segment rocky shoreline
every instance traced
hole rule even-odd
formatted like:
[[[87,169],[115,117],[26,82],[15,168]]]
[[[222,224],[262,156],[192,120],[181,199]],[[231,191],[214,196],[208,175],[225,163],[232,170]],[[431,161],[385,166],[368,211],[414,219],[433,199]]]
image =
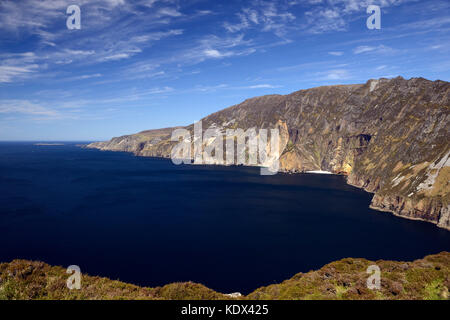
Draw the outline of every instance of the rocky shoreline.
[[[371,203],[369,207],[372,209],[385,212],[390,212],[396,216],[412,220],[428,222],[435,224],[439,227],[450,231],[450,215],[449,206],[444,207],[443,203],[434,199],[428,199],[424,198],[417,202],[412,199],[397,195],[383,195],[376,193],[373,187],[370,187],[370,183],[366,186],[360,181],[354,181],[350,175],[347,179],[347,183],[353,186],[364,189],[366,191],[374,194]]]

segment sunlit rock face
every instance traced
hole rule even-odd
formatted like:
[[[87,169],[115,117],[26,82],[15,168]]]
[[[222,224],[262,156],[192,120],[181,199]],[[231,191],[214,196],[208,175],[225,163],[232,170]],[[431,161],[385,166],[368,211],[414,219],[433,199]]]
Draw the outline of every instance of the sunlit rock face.
[[[375,193],[371,206],[376,209],[387,211],[406,218],[426,220],[450,230],[449,184],[450,176],[450,151],[449,140],[450,106],[449,102],[450,84],[444,81],[431,81],[421,78],[406,79],[399,78],[371,80],[364,84],[328,86],[298,91],[288,95],[270,95],[253,98],[208,116],[202,119],[203,130],[215,126],[222,129],[278,128],[280,132],[280,171],[302,172],[319,170],[348,175],[348,183]],[[104,150],[129,151],[141,156],[170,157],[170,152],[175,143],[170,141],[173,128],[146,131],[133,135],[114,138],[110,141],[90,144],[88,147]],[[192,132],[193,125],[184,127]]]

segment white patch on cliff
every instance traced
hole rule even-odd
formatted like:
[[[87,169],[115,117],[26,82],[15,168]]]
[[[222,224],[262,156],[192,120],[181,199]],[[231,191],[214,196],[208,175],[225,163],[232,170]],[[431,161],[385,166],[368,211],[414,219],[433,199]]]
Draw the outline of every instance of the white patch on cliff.
[[[400,175],[402,174],[401,173],[397,175],[392,181],[392,187],[394,187],[398,185],[405,177]]]
[[[377,87],[379,82],[379,80],[372,80],[370,83],[370,87],[369,92],[370,92],[374,91]]]
[[[450,166],[450,149],[441,159],[440,161],[436,163],[436,161],[429,165],[428,169],[427,167],[426,177],[425,181],[418,185],[417,190],[418,191],[427,190],[432,189],[432,188],[439,173],[442,168]]]
[[[232,298],[237,298],[242,296],[243,295],[239,292],[233,292],[235,293],[225,294],[225,295]]]
[[[319,170],[312,170],[310,171],[306,171],[306,173],[322,174],[332,174],[332,172]]]
[[[226,127],[230,125],[235,123],[236,120],[234,119],[229,120],[231,121],[224,122],[222,123],[222,127]]]
[[[450,230],[450,204],[446,206],[448,207],[443,207],[441,210],[441,212],[439,220],[437,225],[440,227],[445,228]]]

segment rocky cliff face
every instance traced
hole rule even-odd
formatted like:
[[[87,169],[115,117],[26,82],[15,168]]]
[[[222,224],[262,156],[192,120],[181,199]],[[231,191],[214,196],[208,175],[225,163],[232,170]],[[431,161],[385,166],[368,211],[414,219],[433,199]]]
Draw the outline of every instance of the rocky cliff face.
[[[371,204],[372,208],[390,212],[406,218],[425,220],[436,224],[440,227],[450,230],[450,203],[449,199],[450,161],[449,129],[450,117],[450,83],[443,81],[431,81],[421,78],[406,79],[399,78],[371,80],[363,84],[319,87],[295,92],[288,95],[270,95],[249,99],[239,104],[207,116],[202,121],[204,130],[211,126],[225,129],[281,128],[281,147],[280,168],[285,171],[300,172],[311,170],[324,170],[347,175],[349,183],[375,194]],[[170,141],[172,128],[156,130],[151,130],[132,135],[115,138],[108,142],[93,143],[87,146],[103,150],[126,151],[142,156],[170,157],[171,150],[175,143]],[[185,127],[192,132],[193,125]]]

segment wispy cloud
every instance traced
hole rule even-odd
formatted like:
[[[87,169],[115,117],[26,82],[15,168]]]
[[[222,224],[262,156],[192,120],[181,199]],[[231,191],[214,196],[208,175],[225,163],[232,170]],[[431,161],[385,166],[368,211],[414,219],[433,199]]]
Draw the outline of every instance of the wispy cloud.
[[[282,87],[278,85],[264,84],[258,84],[256,85],[252,85],[244,87],[242,88],[257,89],[269,89]]]
[[[236,35],[220,37],[213,35],[209,35],[204,37],[191,47],[173,56],[172,58],[163,60],[163,63],[177,61],[184,64],[195,64],[210,59],[214,59],[237,56],[242,56],[254,53],[256,49],[252,47],[252,41],[245,40],[243,34]]]
[[[162,30],[161,26],[183,17],[175,4],[171,1],[155,1],[139,0],[135,1],[115,0],[80,0],[75,3],[82,8],[82,27],[80,31],[70,32],[65,28],[66,8],[74,2],[67,0],[42,0],[38,1],[28,0],[21,1],[5,0],[0,2],[0,29],[10,42],[14,38],[34,36],[32,45],[36,48],[32,57],[25,61],[25,57],[16,57],[17,63],[2,60],[0,63],[2,67],[1,82],[12,82],[23,79],[32,72],[37,74],[41,69],[70,64],[85,65],[130,59],[150,47],[156,42],[172,36],[178,36],[184,33],[182,29],[174,29]],[[156,8],[144,17],[137,8],[144,5],[149,5]]]
[[[38,65],[34,64],[33,65],[29,65],[21,67],[15,66],[0,66],[0,82],[12,82],[17,79],[22,79],[26,77],[37,70],[38,66]]]
[[[222,53],[215,49],[205,49],[203,52],[206,57],[216,58],[220,58],[228,56],[232,54],[232,52],[226,53]]]
[[[235,86],[223,83],[221,84],[209,86],[200,85],[193,87],[195,88],[186,89],[185,92],[202,92],[206,93],[215,92],[219,90],[235,90],[256,89],[271,89],[283,87],[279,85],[265,84],[245,85],[239,86]]]
[[[73,77],[69,78],[68,80],[84,80],[89,79],[102,77],[102,74],[100,73],[97,73],[93,74],[89,74]]]
[[[316,73],[318,74],[317,75],[318,80],[344,80],[351,79],[352,77],[349,71],[345,69],[332,69],[334,70],[330,70],[323,72]]]
[[[315,34],[339,31],[348,31],[349,23],[355,19],[355,15],[365,14],[366,8],[371,4],[380,5],[384,9],[394,6],[398,6],[405,3],[411,2],[415,2],[418,0],[336,0],[308,0],[304,1],[299,1],[299,3],[308,5],[308,9],[305,13],[306,23],[302,26],[307,32]]]
[[[280,37],[284,38],[291,27],[291,24],[297,17],[289,11],[289,3],[266,1],[254,1],[249,7],[243,8],[240,12],[236,13],[236,22],[225,22],[223,25],[226,30],[230,32],[240,32],[246,29],[257,28],[264,32],[271,32]]]
[[[17,1],[9,0],[3,0],[0,4],[0,29],[16,32],[20,32],[28,30],[34,33],[44,30],[55,23],[56,18],[64,21],[66,16],[65,11],[67,7],[73,3],[73,1],[65,0],[42,0],[38,1],[30,0]],[[112,10],[118,7],[122,7],[122,10],[126,10],[127,5],[125,0],[78,0],[76,4],[89,9],[85,11],[87,15],[93,15],[97,16],[97,21],[104,18],[104,14],[98,14],[102,11]]]
[[[0,103],[0,114],[12,114],[10,115],[19,114],[24,115],[29,117],[29,119],[38,120],[44,120],[59,119],[63,118],[63,114],[56,110],[28,100],[2,100]]]
[[[365,46],[359,46],[354,49],[353,52],[355,54],[369,53],[382,54],[392,53],[396,52],[396,50],[390,47],[383,45],[373,46],[369,46],[363,45]]]
[[[319,7],[306,12],[305,16],[307,23],[305,29],[310,33],[314,33],[314,34],[327,32],[330,31],[343,31],[347,29],[348,22],[344,17],[340,10],[336,8],[327,8]]]
[[[178,9],[172,8],[162,8],[158,10],[158,16],[163,16],[178,17],[182,16],[182,13],[177,10]]]
[[[34,53],[30,52],[23,52],[25,53],[0,54],[0,82],[13,82],[17,80],[21,80],[25,79],[29,77],[39,69],[39,66],[36,62],[36,57]]]
[[[139,101],[146,97],[155,96],[163,96],[170,93],[174,93],[175,89],[171,87],[165,86],[163,87],[156,87],[144,90],[140,89],[132,89],[125,92],[118,92],[114,97],[87,99],[73,99],[72,94],[58,91],[53,92],[43,93],[42,99],[49,96],[61,95],[66,97],[65,101],[56,100],[51,102],[40,99],[10,99],[0,100],[0,115],[9,115],[12,116],[17,115],[21,115],[23,120],[34,121],[49,121],[67,119],[91,119],[94,113],[101,116],[115,104],[119,106],[124,103]],[[91,108],[96,105],[95,111]],[[86,110],[90,110],[90,112],[83,112]],[[0,119],[5,119],[3,116]]]

